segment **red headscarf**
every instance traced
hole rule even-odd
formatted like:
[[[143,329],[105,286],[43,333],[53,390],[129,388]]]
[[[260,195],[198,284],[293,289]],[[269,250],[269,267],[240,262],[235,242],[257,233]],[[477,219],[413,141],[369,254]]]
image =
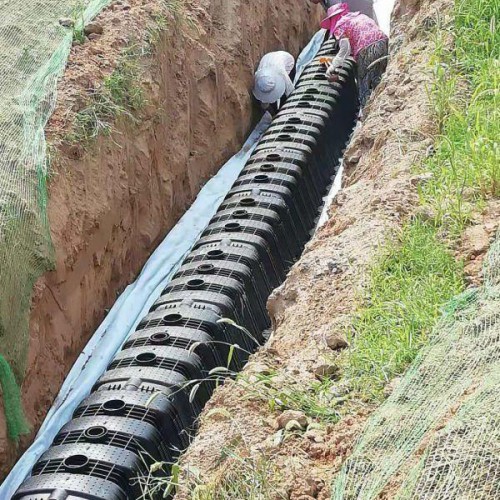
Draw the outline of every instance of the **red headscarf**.
[[[331,7],[328,9],[326,18],[321,22],[321,28],[327,29],[332,33],[336,25],[340,18],[349,12],[349,8],[347,3],[341,3]]]

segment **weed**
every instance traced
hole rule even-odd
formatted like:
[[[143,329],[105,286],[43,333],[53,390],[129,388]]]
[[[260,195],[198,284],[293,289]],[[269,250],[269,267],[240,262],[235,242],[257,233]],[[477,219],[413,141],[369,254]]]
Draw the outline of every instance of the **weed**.
[[[143,493],[140,499],[147,499],[160,496],[164,498],[168,498],[177,492],[181,484],[189,493],[189,497],[194,500],[238,500],[242,498],[256,500],[273,500],[287,498],[284,492],[278,490],[281,479],[278,469],[267,457],[261,454],[252,456],[246,448],[236,450],[241,441],[237,439],[229,446],[224,446],[221,450],[219,460],[224,463],[224,474],[214,477],[209,481],[204,481],[197,470],[192,468],[184,470],[178,462],[168,467],[171,472],[168,477],[159,477],[155,474],[162,471],[165,464],[159,462],[152,465],[148,476],[139,479]]]
[[[282,479],[277,468],[265,455],[252,453],[248,444],[245,440],[245,433],[231,413],[225,409],[211,409],[207,414],[206,419],[215,416],[229,420],[234,431],[234,436],[227,445],[221,448],[217,461],[219,465],[224,464],[223,473],[214,477],[209,481],[205,481],[197,469],[192,467],[184,469],[181,463],[170,464],[163,462],[156,462],[150,466],[148,475],[137,479],[144,494],[139,499],[146,499],[159,496],[166,498],[176,493],[181,485],[189,492],[189,496],[194,500],[238,500],[242,498],[257,500],[288,498],[279,488]]]
[[[200,484],[194,487],[192,493],[193,500],[237,500],[241,499],[256,500],[275,500],[288,498],[285,492],[280,490],[279,485],[282,481],[278,467],[267,456],[260,454],[254,456],[241,454],[230,448],[224,448],[223,452],[227,457],[226,467],[224,469],[224,474],[205,484]]]
[[[294,410],[302,412],[307,416],[322,423],[333,423],[339,420],[339,413],[335,410],[336,402],[332,390],[336,384],[333,380],[326,378],[321,381],[314,381],[307,385],[288,381],[284,382],[278,379],[276,371],[269,374],[255,374],[250,380],[245,374],[241,374],[238,378],[245,388],[246,395],[251,398],[257,398],[267,403],[272,411]]]
[[[123,56],[116,70],[108,77],[104,81],[104,87],[110,98],[118,107],[129,110],[138,110],[145,104],[145,100],[143,91],[137,81],[140,71],[136,46],[129,48]]]
[[[385,384],[395,376],[402,373],[426,341],[431,329],[440,315],[444,304],[463,289],[462,267],[439,238],[435,227],[416,219],[404,226],[396,242],[390,242],[384,250],[381,258],[372,269],[369,283],[364,301],[357,313],[352,326],[351,339],[352,348],[345,352],[340,361],[344,375],[355,396],[359,396],[363,400],[380,399]]]
[[[89,105],[76,114],[72,131],[67,138],[69,142],[82,142],[87,143],[92,141],[100,135],[110,135],[115,118],[125,116],[133,121],[135,120],[133,112],[139,110],[145,103],[144,93],[139,81],[140,71],[136,47],[132,46],[125,52],[116,68],[110,76],[104,79],[103,85],[92,94]]]
[[[154,15],[153,23],[147,28],[146,39],[146,43],[150,48],[156,46],[159,42],[161,38],[162,33],[166,31],[168,27],[168,22],[166,16],[160,14]]]
[[[73,23],[73,40],[81,44],[85,43],[85,35],[84,31],[85,21],[84,17],[85,7],[84,3],[80,1],[73,10],[72,15]]]
[[[434,56],[434,83],[431,90],[431,97],[441,135],[437,142],[434,155],[425,162],[422,169],[432,172],[433,178],[420,189],[421,202],[432,207],[435,213],[435,223],[445,228],[452,237],[457,237],[469,222],[473,213],[481,209],[486,199],[500,196],[500,151],[498,140],[500,133],[499,89],[500,75],[500,31],[495,26],[500,13],[500,3],[489,0],[457,0],[455,10],[455,24],[453,30],[455,37],[454,47],[450,49],[444,45],[442,32],[436,39],[436,48]]]
[[[183,0],[164,0],[163,2],[164,10],[173,16],[176,21],[182,21],[184,17],[185,13],[184,3]]]
[[[181,27],[187,26],[191,30],[199,30],[195,20],[188,11],[183,0],[165,0],[161,3],[163,7],[162,12],[153,15],[153,24],[149,26],[147,30],[146,41],[149,47],[150,53],[152,48],[156,46],[159,42],[163,33],[168,30],[169,26],[168,19],[172,17],[174,26]]]

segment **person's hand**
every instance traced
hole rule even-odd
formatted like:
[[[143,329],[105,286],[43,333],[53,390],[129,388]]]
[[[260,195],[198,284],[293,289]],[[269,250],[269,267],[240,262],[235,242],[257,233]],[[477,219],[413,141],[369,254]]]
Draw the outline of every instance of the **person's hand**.
[[[336,70],[337,68],[333,66],[329,66],[326,72],[326,76],[328,81],[331,83],[332,83],[338,80],[338,74]]]

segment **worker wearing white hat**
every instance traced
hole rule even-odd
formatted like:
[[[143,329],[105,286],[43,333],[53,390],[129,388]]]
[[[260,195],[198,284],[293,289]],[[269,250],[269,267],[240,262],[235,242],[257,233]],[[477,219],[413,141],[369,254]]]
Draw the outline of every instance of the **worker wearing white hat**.
[[[265,110],[272,104],[277,109],[294,89],[294,86],[290,75],[293,71],[295,66],[295,60],[293,56],[287,52],[282,51],[268,53],[262,58],[255,74],[254,83],[253,94]]]

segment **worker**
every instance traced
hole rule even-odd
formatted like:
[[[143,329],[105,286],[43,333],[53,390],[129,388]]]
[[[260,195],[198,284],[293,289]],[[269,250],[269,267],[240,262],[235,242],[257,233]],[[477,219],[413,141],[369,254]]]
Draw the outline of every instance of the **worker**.
[[[351,55],[357,61],[357,73],[360,107],[364,106],[372,91],[379,83],[387,65],[388,49],[388,38],[378,26],[375,21],[366,15],[359,12],[350,12],[346,2],[328,8],[327,17],[321,22],[321,27],[328,30],[339,42],[339,53],[333,59],[326,72],[328,79],[333,82],[336,78],[335,70],[341,63],[340,59]]]
[[[262,107],[274,113],[282,106],[294,88],[293,80],[295,69],[295,60],[293,56],[287,52],[282,51],[268,53],[262,58],[255,74],[254,83],[253,94],[257,100],[261,103]]]
[[[350,10],[354,12],[356,11],[366,15],[376,21],[376,17],[373,5],[375,1],[371,0],[349,0],[345,3],[347,3]],[[315,4],[322,4],[327,11],[329,8],[341,3],[342,0],[310,0]]]

